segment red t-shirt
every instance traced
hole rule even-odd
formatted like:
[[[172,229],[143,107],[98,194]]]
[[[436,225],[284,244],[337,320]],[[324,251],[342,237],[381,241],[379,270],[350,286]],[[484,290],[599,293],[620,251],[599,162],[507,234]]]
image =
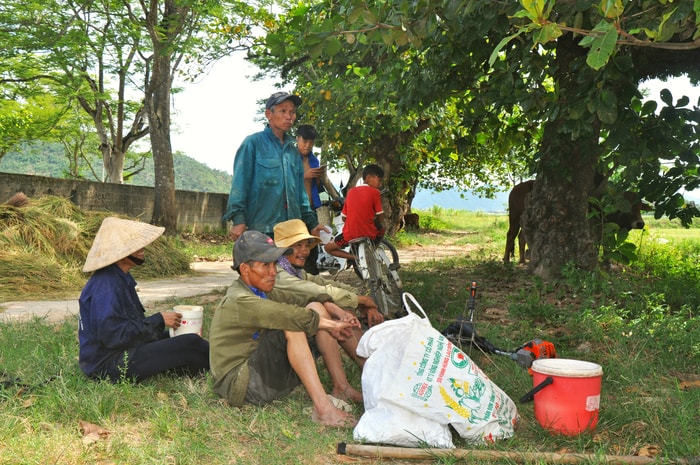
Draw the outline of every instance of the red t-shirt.
[[[375,240],[378,232],[373,219],[379,214],[383,213],[380,190],[367,185],[360,185],[350,189],[347,194],[342,213],[345,217],[345,221],[342,232],[343,238],[348,241],[361,237],[369,237]]]

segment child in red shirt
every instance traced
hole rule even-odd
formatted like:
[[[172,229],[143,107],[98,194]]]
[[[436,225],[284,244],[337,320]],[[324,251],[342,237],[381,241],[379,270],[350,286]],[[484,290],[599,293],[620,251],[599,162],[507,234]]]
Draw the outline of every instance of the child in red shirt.
[[[383,224],[383,210],[379,188],[384,175],[383,169],[374,163],[363,167],[363,180],[365,184],[351,188],[346,197],[342,212],[344,219],[343,231],[332,241],[327,243],[324,247],[329,254],[348,259],[355,259],[354,255],[342,250],[350,241],[362,237],[368,237],[374,240],[383,236],[385,231]]]

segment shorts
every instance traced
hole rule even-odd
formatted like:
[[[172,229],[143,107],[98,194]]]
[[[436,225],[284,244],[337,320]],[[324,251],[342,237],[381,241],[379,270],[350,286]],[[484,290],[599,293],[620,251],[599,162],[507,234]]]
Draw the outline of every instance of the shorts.
[[[349,245],[349,242],[345,240],[342,233],[339,233],[333,240],[334,243],[339,246],[339,247],[344,248]]]
[[[342,232],[333,239],[334,243],[340,247],[340,248],[344,248],[348,246],[350,242],[356,239],[349,241],[344,238]],[[384,230],[379,230],[377,235],[375,238],[371,238],[375,245],[380,242],[384,234]]]
[[[268,330],[261,333],[259,345],[248,361],[249,379],[244,401],[256,405],[264,405],[289,394],[301,383],[299,378],[290,365],[287,354],[287,341],[283,330]],[[307,337],[314,360],[319,357],[320,353],[313,337]]]

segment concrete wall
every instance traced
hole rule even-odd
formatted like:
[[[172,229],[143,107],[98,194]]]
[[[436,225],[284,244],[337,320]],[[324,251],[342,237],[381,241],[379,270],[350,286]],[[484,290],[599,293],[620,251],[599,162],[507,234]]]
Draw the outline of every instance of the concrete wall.
[[[91,181],[51,178],[47,177],[4,173],[0,172],[0,202],[4,202],[17,192],[24,192],[29,198],[50,195],[68,198],[75,204],[85,210],[109,211],[134,217],[149,223],[152,216],[154,200],[154,188],[121,184],[100,183]],[[178,215],[177,222],[178,230],[190,232],[217,231],[225,230],[226,226],[221,220],[226,208],[228,194],[185,191],[177,190],[176,197]]]

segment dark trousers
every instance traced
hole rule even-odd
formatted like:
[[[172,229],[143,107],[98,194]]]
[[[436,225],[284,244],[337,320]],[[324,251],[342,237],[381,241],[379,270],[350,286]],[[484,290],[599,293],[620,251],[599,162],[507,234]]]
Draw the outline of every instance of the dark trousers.
[[[141,381],[147,378],[163,372],[172,371],[178,374],[189,375],[209,370],[209,342],[196,334],[184,334],[179,336],[161,339],[126,351],[123,357],[108,367],[106,374],[109,379],[115,382],[123,377],[130,380]]]
[[[319,273],[317,264],[319,251],[318,246],[314,246],[311,250],[303,268],[306,272],[311,274],[318,275]]]
[[[247,362],[250,375],[244,401],[256,405],[263,405],[289,394],[302,382],[290,364],[287,354],[287,339],[283,330],[266,330],[261,335],[260,343]],[[307,337],[312,355],[315,359],[320,356],[320,352],[313,337]]]

